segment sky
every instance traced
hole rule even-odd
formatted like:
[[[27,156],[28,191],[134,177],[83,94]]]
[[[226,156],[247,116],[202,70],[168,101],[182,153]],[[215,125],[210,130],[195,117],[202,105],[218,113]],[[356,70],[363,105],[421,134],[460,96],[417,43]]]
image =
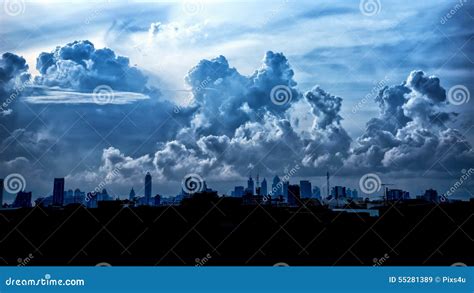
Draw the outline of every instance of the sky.
[[[94,190],[97,186],[104,187],[114,196],[126,197],[133,186],[138,195],[143,194],[144,176],[149,171],[153,177],[153,192],[168,196],[179,193],[183,180],[191,174],[206,181],[208,186],[228,195],[234,185],[244,185],[249,175],[267,179],[291,173],[290,182],[307,179],[324,190],[326,171],[331,173],[331,185],[343,185],[361,190],[361,178],[375,177],[377,185],[387,182],[416,196],[433,187],[442,194],[456,185],[453,198],[472,197],[474,187],[469,170],[474,167],[473,103],[469,96],[474,90],[473,5],[471,1],[397,1],[375,0],[349,1],[87,1],[38,1],[4,0],[0,12],[0,92],[0,178],[20,177],[21,188],[39,197],[51,194],[54,177],[66,177],[66,189]],[[382,192],[378,189],[366,195],[377,196]],[[15,195],[7,194],[6,199],[11,200]]]

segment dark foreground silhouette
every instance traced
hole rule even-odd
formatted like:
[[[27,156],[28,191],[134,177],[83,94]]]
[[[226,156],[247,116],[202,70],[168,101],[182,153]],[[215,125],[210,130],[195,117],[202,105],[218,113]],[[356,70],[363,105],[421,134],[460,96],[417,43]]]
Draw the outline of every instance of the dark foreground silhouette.
[[[0,210],[0,265],[167,265],[274,265],[278,263],[292,265],[450,265],[457,263],[474,264],[474,201],[438,205],[418,202],[390,204],[380,210],[379,218],[361,213],[357,214],[331,211],[323,207],[307,206],[289,208],[260,205],[243,205],[239,198],[216,198],[184,202],[179,206],[147,207],[124,208],[119,202],[112,202],[94,210],[78,205],[57,209],[37,207],[28,209]]]

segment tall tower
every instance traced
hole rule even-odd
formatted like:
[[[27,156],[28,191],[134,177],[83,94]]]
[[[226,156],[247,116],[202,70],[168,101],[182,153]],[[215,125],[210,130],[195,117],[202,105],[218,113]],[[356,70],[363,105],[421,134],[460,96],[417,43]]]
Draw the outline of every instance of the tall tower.
[[[264,178],[261,184],[261,195],[266,196],[268,195],[268,191],[267,182],[265,178]]]
[[[52,201],[53,206],[62,206],[64,202],[64,191],[65,179],[63,178],[54,178],[53,195],[53,203]]]
[[[133,201],[134,197],[135,199],[136,194],[133,188],[133,186],[129,194],[129,200],[132,201]]]
[[[259,179],[259,175],[257,172],[256,183],[256,190],[255,194],[258,196],[260,196],[261,195],[261,191]]]
[[[149,172],[148,171],[145,177],[145,196],[147,206],[149,204],[150,204],[151,195],[152,191],[152,178]]]
[[[330,178],[328,170],[327,173],[327,193],[326,197],[329,197],[330,193]]]

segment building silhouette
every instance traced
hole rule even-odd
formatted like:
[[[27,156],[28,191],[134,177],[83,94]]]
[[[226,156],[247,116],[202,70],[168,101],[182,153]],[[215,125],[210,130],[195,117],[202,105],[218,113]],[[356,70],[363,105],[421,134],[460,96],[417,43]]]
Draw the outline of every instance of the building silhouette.
[[[160,206],[161,204],[161,197],[158,193],[156,196],[155,194],[154,201],[154,206]]]
[[[133,187],[132,188],[130,191],[129,195],[129,199],[130,201],[134,200],[134,199],[136,196],[136,194]]]
[[[53,200],[52,204],[55,206],[62,206],[64,202],[64,186],[65,182],[64,178],[54,178],[53,196]]]
[[[16,197],[12,205],[12,207],[17,208],[28,208],[32,207],[31,201],[32,197],[32,193],[30,192],[25,192],[21,191],[19,192],[18,192]]]
[[[234,191],[232,191],[232,196],[239,197],[243,196],[245,193],[245,191],[244,186],[235,186],[234,189]]]
[[[247,188],[245,192],[246,193],[248,193],[252,195],[254,194],[254,182],[250,174],[248,181],[247,182]]]
[[[283,195],[282,188],[282,184],[280,179],[276,174],[274,178],[273,177],[272,190],[272,196],[279,196]]]
[[[297,206],[300,201],[300,187],[297,185],[288,185],[288,205],[293,206]]]
[[[312,196],[312,189],[311,182],[307,180],[301,180],[300,183],[300,188],[301,198],[311,198]]]
[[[283,197],[287,199],[288,202],[288,195],[289,181],[285,181],[283,182],[282,191]]]
[[[145,177],[145,201],[146,201],[148,205],[150,202],[152,191],[152,178],[149,172],[148,171]]]
[[[404,191],[399,189],[388,189],[387,187],[386,192],[386,196],[388,201],[393,201],[408,200],[409,198],[409,192]]]
[[[321,191],[319,187],[318,186],[314,186],[313,189],[313,197],[320,199],[321,199]]]
[[[265,178],[264,178],[261,184],[261,195],[266,196],[268,195],[268,191],[267,182]]]
[[[346,188],[347,187],[339,186],[334,186],[332,189],[331,194],[333,198],[338,199],[342,199],[347,197]]]
[[[438,192],[436,190],[432,189],[429,189],[425,191],[424,196],[423,196],[426,201],[431,202],[438,202],[439,198],[438,196]]]

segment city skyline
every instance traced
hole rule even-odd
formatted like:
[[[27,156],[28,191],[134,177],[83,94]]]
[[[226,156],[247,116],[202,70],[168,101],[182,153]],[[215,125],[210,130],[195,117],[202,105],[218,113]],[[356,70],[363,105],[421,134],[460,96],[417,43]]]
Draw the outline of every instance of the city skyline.
[[[183,198],[190,197],[197,193],[208,192],[219,194],[219,196],[229,196],[243,199],[247,196],[257,196],[257,200],[265,202],[278,199],[294,207],[300,199],[315,199],[321,204],[330,205],[331,201],[342,199],[357,202],[376,201],[400,201],[418,199],[423,199],[430,202],[444,202],[460,200],[452,196],[454,191],[460,186],[454,185],[451,190],[440,193],[435,189],[429,188],[425,189],[423,194],[412,195],[407,191],[392,184],[382,183],[379,178],[375,177],[362,178],[359,183],[362,190],[360,195],[358,188],[344,186],[336,184],[330,185],[330,175],[327,171],[326,186],[321,187],[314,185],[308,180],[302,180],[295,183],[290,181],[288,176],[280,178],[276,174],[273,178],[270,191],[268,188],[266,178],[261,181],[258,172],[255,181],[249,176],[246,187],[241,185],[235,187],[229,193],[221,193],[209,187],[204,179],[195,174],[190,174],[183,179],[180,192],[175,195],[167,196],[157,192],[153,196],[152,177],[149,171],[144,175],[144,184],[137,194],[133,186],[128,195],[110,195],[107,191],[105,183],[91,191],[81,191],[80,187],[65,189],[65,178],[54,178],[53,190],[51,195],[39,195],[33,196],[31,191],[19,190],[10,204],[3,200],[4,190],[12,187],[3,184],[4,180],[0,179],[1,186],[0,195],[0,209],[5,203],[10,207],[33,207],[33,201],[37,205],[60,207],[70,204],[83,204],[90,208],[97,208],[98,201],[110,201],[127,199],[141,205],[160,206],[162,200],[172,200],[167,204],[180,204]],[[474,173],[474,169],[470,169],[465,175],[467,180]],[[326,195],[320,190],[327,189]]]
[[[29,2],[19,16],[2,11],[1,54],[0,125],[0,178],[19,174],[33,195],[51,193],[51,178],[64,177],[68,188],[90,190],[108,181],[110,194],[126,196],[148,171],[153,177],[152,187],[169,196],[174,195],[186,174],[197,174],[221,193],[229,193],[235,186],[244,185],[249,175],[258,173],[267,179],[268,190],[275,175],[283,176],[298,166],[293,182],[307,180],[323,188],[327,170],[341,186],[358,187],[361,177],[376,173],[381,182],[393,184],[413,194],[421,194],[429,187],[446,193],[474,164],[473,105],[469,95],[474,91],[471,75],[473,62],[469,55],[473,48],[471,28],[473,3],[464,3],[448,18],[455,4],[442,1],[401,6],[395,1],[385,1],[375,15],[368,13],[358,3],[297,1],[235,4],[215,2],[203,3],[190,13],[182,3],[141,3],[131,12],[124,3],[100,1],[91,5]],[[465,180],[452,196],[466,200],[474,194],[474,180]],[[47,13],[53,8],[69,13],[69,17]],[[72,29],[65,30],[56,23],[63,23]],[[332,32],[322,29],[330,23]]]

